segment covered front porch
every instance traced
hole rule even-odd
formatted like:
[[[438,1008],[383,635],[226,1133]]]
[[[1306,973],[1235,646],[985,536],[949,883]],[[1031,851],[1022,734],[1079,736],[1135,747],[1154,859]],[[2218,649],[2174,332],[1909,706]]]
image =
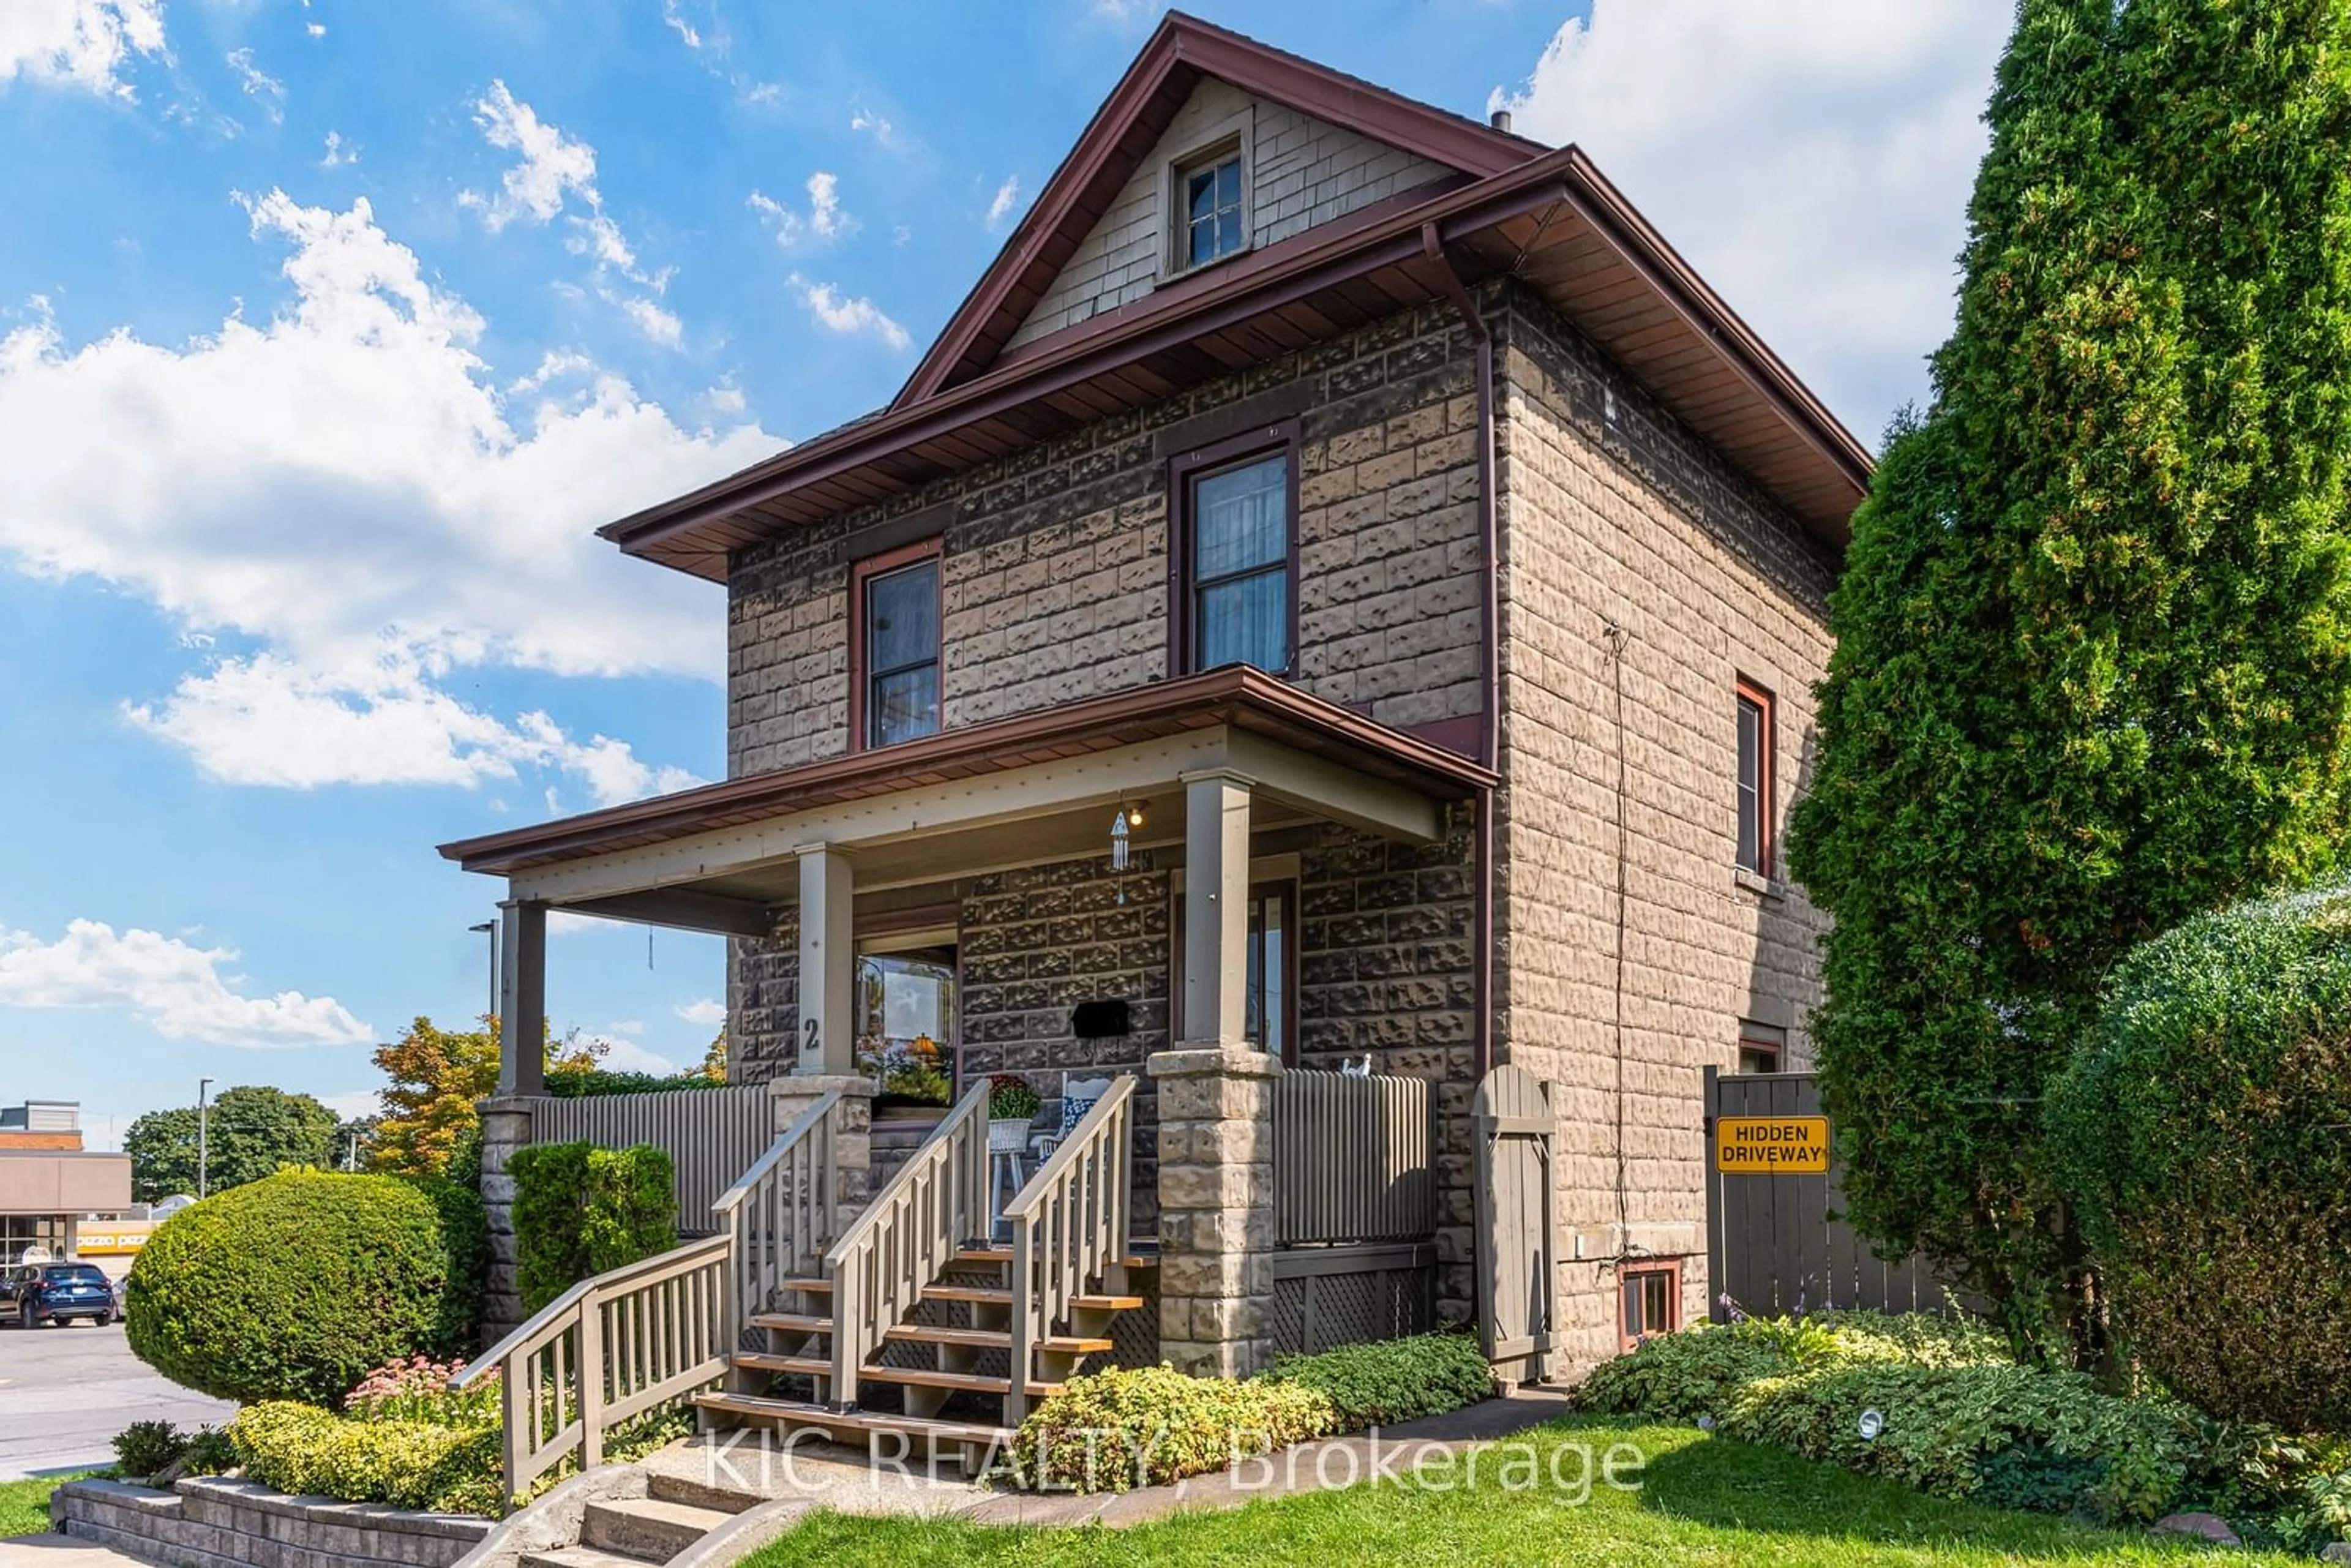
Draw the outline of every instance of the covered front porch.
[[[1271,1254],[1286,1244],[1349,1241],[1407,1246],[1432,1298],[1467,1301],[1466,1123],[1479,997],[1471,811],[1490,774],[1440,747],[1372,724],[1249,669],[1236,668],[447,847],[452,860],[506,881],[504,1040],[536,1041],[546,1012],[546,924],[554,911],[723,933],[732,943],[729,1022],[734,1082],[768,1087],[778,1131],[817,1093],[848,1089],[861,1118],[841,1144],[843,1204],[860,1209],[932,1130],[933,1118],[862,1120],[885,1060],[910,1030],[933,1030],[949,1103],[996,1071],[1022,1073],[1048,1101],[1039,1129],[1054,1132],[1064,1077],[1133,1077],[1130,1239],[1171,1259],[1154,1301],[1151,1360],[1171,1343],[1242,1343],[1242,1361],[1285,1339],[1258,1314],[1219,1307],[1209,1336],[1177,1322],[1186,1299],[1296,1296],[1311,1326],[1318,1286],[1295,1262],[1276,1279]],[[1368,1136],[1350,1145],[1328,1098],[1307,1109],[1273,1181],[1273,1083],[1366,1058],[1438,1116],[1403,1154]],[[1416,1158],[1416,1196],[1391,1213],[1331,1207],[1345,1188],[1387,1197],[1380,1162]],[[500,1106],[528,1106],[542,1089],[536,1053],[507,1051]],[[944,977],[945,1005],[924,1014],[925,987],[891,980]],[[675,1122],[667,1134],[690,1144],[712,1137]],[[1188,1271],[1179,1253],[1224,1260]]]

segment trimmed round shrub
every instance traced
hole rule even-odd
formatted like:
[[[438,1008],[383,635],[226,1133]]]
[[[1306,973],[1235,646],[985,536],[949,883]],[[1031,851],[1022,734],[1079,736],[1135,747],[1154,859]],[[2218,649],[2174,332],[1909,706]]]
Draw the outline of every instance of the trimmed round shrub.
[[[127,1289],[127,1333],[131,1351],[162,1375],[190,1388],[242,1403],[281,1398],[327,1406],[340,1399],[370,1369],[419,1352],[446,1354],[468,1349],[473,1329],[452,1301],[479,1301],[482,1239],[477,1203],[396,1176],[290,1170],[212,1197],[159,1226],[134,1262]]]
[[[2336,888],[2251,904],[2195,919],[2136,948],[2115,971],[2098,1026],[2051,1089],[2046,1112],[2053,1157],[2098,1263],[2126,1343],[2168,1386],[2215,1416],[2273,1423],[2291,1431],[2351,1431],[2351,889]]]

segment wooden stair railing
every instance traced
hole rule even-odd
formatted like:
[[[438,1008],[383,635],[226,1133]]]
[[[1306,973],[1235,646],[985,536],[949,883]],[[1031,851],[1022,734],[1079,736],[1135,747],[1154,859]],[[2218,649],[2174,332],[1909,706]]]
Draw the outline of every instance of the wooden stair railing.
[[[1079,1303],[1099,1280],[1123,1291],[1132,1200],[1131,1167],[1135,1078],[1120,1076],[1005,1209],[1011,1231],[1009,1346],[1011,1375],[1004,1405],[1004,1426],[1016,1428],[1027,1413],[1030,1375],[1058,1383],[1065,1367],[1036,1368],[1032,1358],[1066,1317],[1077,1336],[1106,1332],[1107,1313],[1092,1322],[1100,1310]]]
[[[831,1295],[831,1375],[817,1397],[838,1411],[855,1406],[861,1368],[906,1318],[965,1245],[985,1239],[989,1227],[987,1128],[988,1081],[981,1078],[825,1254],[825,1273]]]
[[[820,1259],[838,1235],[841,1192],[836,1159],[840,1090],[820,1096],[711,1207],[722,1231],[732,1239],[733,1284],[723,1336],[729,1350],[745,1348],[750,1318],[767,1309],[779,1283]]]
[[[508,1507],[536,1479],[577,1452],[583,1469],[601,1464],[605,1435],[621,1423],[725,1378],[732,1346],[723,1339],[732,1238],[720,1233],[575,1284],[452,1378],[452,1388],[467,1387],[496,1369],[502,1386],[504,1499]]]
[[[796,1260],[820,1252],[836,1227],[837,1176],[833,1161],[841,1095],[836,1091],[817,1100],[713,1207],[723,1225],[718,1233],[576,1283],[465,1366],[451,1381],[452,1388],[466,1388],[496,1371],[502,1387],[504,1500],[509,1507],[537,1479],[577,1453],[582,1469],[601,1464],[605,1435],[623,1422],[726,1378],[744,1328]]]

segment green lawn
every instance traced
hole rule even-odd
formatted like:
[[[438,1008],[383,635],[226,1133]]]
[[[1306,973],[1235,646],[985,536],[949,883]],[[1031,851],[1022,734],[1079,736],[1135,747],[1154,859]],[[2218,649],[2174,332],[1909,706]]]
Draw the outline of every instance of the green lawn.
[[[50,1493],[64,1481],[81,1479],[91,1471],[78,1474],[0,1482],[0,1538],[47,1532],[50,1529],[47,1507]]]
[[[2203,1549],[2155,1545],[2143,1535],[2095,1531],[2057,1520],[1945,1501],[1779,1452],[1681,1429],[1584,1418],[1553,1424],[1528,1435],[1548,1468],[1552,1451],[1580,1442],[1597,1454],[1617,1441],[1636,1445],[1649,1460],[1637,1492],[1593,1484],[1588,1501],[1573,1506],[1553,1490],[1506,1491],[1481,1470],[1478,1486],[1444,1492],[1363,1488],[1252,1504],[1238,1511],[1183,1516],[1127,1530],[1019,1530],[821,1514],[747,1560],[746,1568],[864,1564],[1202,1564],[1311,1563],[1331,1568],[1396,1563],[1429,1568],[1458,1563],[1595,1565],[1782,1564],[1833,1568],[1864,1564],[2179,1563]],[[2229,1563],[2284,1565],[2299,1559],[2231,1552]]]

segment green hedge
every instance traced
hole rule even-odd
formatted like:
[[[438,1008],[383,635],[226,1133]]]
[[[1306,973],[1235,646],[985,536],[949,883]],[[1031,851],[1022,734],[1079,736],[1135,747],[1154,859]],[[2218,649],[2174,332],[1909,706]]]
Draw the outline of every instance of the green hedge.
[[[580,1281],[664,1251],[677,1244],[673,1162],[665,1152],[646,1145],[616,1151],[577,1143],[535,1145],[515,1152],[507,1164],[516,1186],[513,1214],[517,1236],[518,1284],[526,1312],[536,1312]]]
[[[1736,1394],[1751,1383],[1811,1369],[1865,1364],[1959,1366],[2004,1364],[2011,1359],[2004,1340],[1974,1320],[1952,1316],[1850,1311],[1794,1319],[1747,1319],[1727,1324],[1706,1323],[1648,1341],[1638,1350],[1601,1364],[1575,1392],[1578,1407],[1603,1414],[1634,1414],[1676,1419],[1725,1416]]]
[[[486,1236],[476,1198],[391,1176],[288,1171],[207,1197],[160,1225],[136,1258],[127,1285],[127,1333],[131,1351],[172,1381],[219,1397],[245,1401],[292,1399],[324,1405],[336,1401],[371,1368],[416,1353],[454,1354],[472,1348]]]
[[[346,1420],[313,1405],[266,1401],[243,1410],[227,1429],[248,1479],[288,1493],[319,1495],[350,1501],[381,1502],[406,1509],[486,1514],[497,1513],[502,1435],[496,1427],[464,1427],[410,1421],[361,1422]]]
[[[584,1098],[632,1093],[692,1091],[726,1088],[727,1083],[701,1075],[660,1075],[644,1072],[592,1069],[581,1071],[549,1071],[543,1082],[548,1095],[558,1098]]]
[[[1328,1397],[1310,1387],[1263,1375],[1244,1380],[1192,1377],[1165,1365],[1137,1369],[1113,1368],[1071,1378],[1037,1406],[1015,1434],[1013,1461],[1023,1482],[1033,1487],[1121,1491],[1224,1469],[1238,1457],[1254,1457],[1335,1429],[1337,1413]]]
[[[2098,1028],[2050,1090],[2046,1117],[2062,1178],[2089,1239],[2126,1343],[2168,1385],[2215,1416],[2276,1424],[2291,1431],[2351,1434],[2351,890],[2339,887],[2202,915],[2135,949],[2114,973]]]
[[[1462,1332],[1419,1335],[1396,1341],[1350,1345],[1317,1354],[1282,1356],[1276,1361],[1275,1377],[1316,1390],[1332,1403],[1335,1412],[1335,1431],[1353,1431],[1442,1414],[1489,1397],[1494,1388],[1490,1367],[1475,1336]]]

